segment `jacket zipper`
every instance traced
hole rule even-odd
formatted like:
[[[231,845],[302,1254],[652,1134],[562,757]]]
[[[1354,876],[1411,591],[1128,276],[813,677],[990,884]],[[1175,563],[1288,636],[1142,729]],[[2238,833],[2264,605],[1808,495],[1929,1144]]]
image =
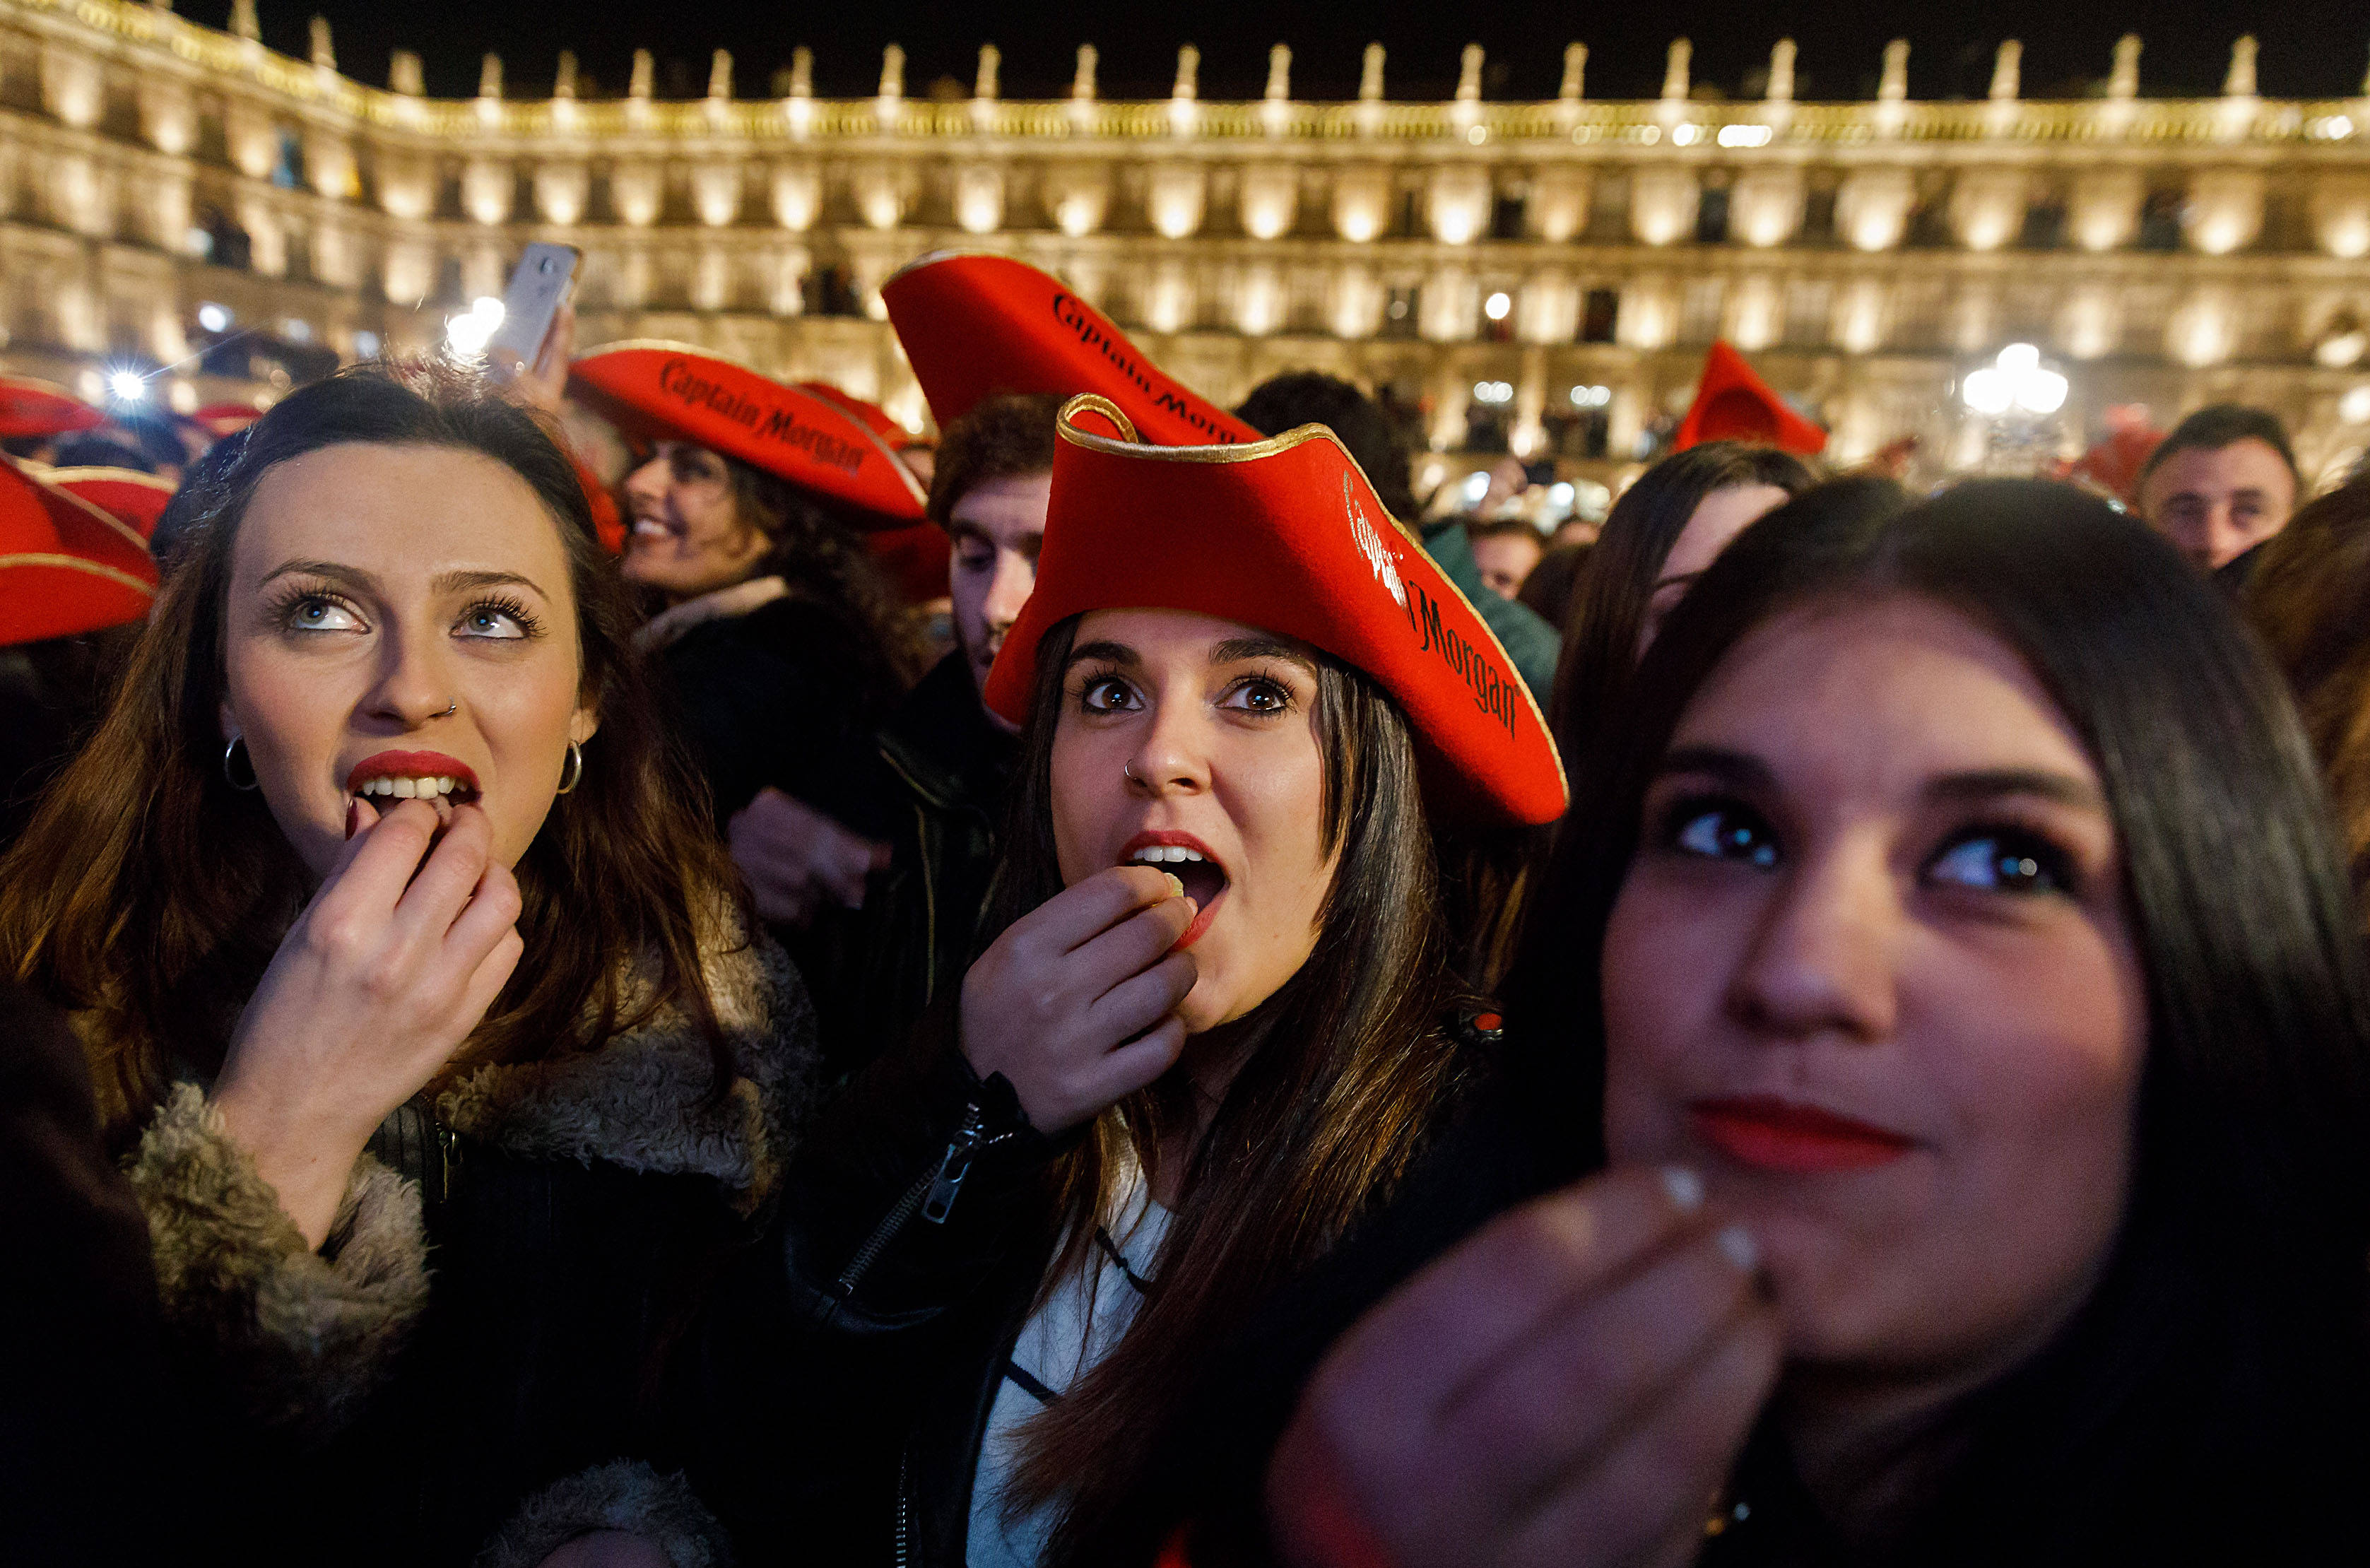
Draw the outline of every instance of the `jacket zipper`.
[[[962,1120],[936,1169],[918,1177],[858,1250],[835,1282],[834,1290],[843,1301],[850,1297],[865,1274],[918,1210],[929,1223],[944,1225],[978,1151],[986,1145],[984,1112],[976,1099],[966,1107]]]
[[[894,1562],[897,1568],[909,1568],[911,1560],[910,1442],[901,1449],[896,1506]]]
[[[914,1182],[859,1249],[834,1283],[835,1293],[844,1300],[851,1297],[866,1273],[920,1206],[937,1178],[937,1172],[926,1172]]]

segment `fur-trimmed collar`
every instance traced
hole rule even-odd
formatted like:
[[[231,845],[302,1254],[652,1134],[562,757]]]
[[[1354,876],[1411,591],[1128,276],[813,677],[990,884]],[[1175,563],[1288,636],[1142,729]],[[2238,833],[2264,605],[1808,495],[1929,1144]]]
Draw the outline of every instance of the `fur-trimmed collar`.
[[[712,1091],[709,1048],[687,1019],[669,1009],[592,1053],[530,1063],[484,1066],[469,1073],[438,1097],[438,1116],[450,1128],[526,1158],[602,1159],[641,1172],[707,1174],[729,1189],[743,1212],[753,1211],[773,1193],[794,1135],[811,1104],[817,1055],[812,1009],[802,981],[779,948],[760,933],[734,948],[704,950],[711,996],[737,1075],[720,1096]]]

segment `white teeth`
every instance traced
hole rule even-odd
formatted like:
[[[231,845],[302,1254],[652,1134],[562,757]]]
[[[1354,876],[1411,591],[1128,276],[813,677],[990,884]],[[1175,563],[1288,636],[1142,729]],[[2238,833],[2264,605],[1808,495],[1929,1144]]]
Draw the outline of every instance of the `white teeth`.
[[[434,799],[450,796],[460,785],[456,778],[443,776],[413,778],[384,776],[365,780],[355,792],[361,796],[400,799]]]
[[[1196,851],[1181,846],[1153,846],[1138,850],[1133,858],[1138,863],[1164,863],[1205,862],[1205,857]]]

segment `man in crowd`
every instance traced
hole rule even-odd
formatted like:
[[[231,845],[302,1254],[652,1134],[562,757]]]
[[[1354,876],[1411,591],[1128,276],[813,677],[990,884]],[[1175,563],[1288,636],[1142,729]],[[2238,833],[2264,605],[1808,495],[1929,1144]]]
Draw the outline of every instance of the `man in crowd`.
[[[843,822],[781,797],[788,810],[735,819],[733,852],[768,917],[812,921],[819,959],[806,967],[828,1065],[846,1072],[901,1038],[936,997],[953,992],[971,957],[996,857],[1004,793],[1018,751],[1014,732],[985,708],[980,696],[996,652],[1032,589],[1050,496],[1057,396],[1008,396],[988,398],[949,425],[937,451],[927,513],[952,539],[949,582],[957,647],[918,684],[875,737],[872,754],[848,764],[861,783],[833,802]]]
[[[1503,599],[1515,600],[1544,553],[1544,541],[1538,531],[1526,522],[1515,517],[1490,523],[1473,523],[1467,525],[1471,550],[1484,585]]]
[[[2218,571],[2277,534],[2286,524],[2300,497],[2302,482],[2287,436],[2278,419],[2270,412],[2231,404],[2206,406],[2189,415],[2159,444],[2142,467],[2134,489],[2141,515],[2204,571]]]

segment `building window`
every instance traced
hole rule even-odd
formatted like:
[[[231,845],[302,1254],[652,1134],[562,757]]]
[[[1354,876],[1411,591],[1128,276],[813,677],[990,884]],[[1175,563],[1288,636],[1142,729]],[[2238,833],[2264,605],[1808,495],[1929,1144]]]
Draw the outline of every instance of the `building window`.
[[[1728,236],[1730,204],[1730,190],[1724,186],[1704,189],[1700,193],[1696,227],[1696,241],[1701,244],[1718,244],[1725,242]]]
[[[1378,336],[1387,339],[1412,339],[1418,336],[1421,312],[1421,286],[1404,285],[1389,288]]]
[[[1490,228],[1491,237],[1501,240],[1517,240],[1523,237],[1525,202],[1520,196],[1499,195],[1494,202]]]
[[[1593,288],[1585,293],[1576,340],[1583,343],[1611,343],[1616,341],[1619,302],[1618,291],[1607,288]]]

